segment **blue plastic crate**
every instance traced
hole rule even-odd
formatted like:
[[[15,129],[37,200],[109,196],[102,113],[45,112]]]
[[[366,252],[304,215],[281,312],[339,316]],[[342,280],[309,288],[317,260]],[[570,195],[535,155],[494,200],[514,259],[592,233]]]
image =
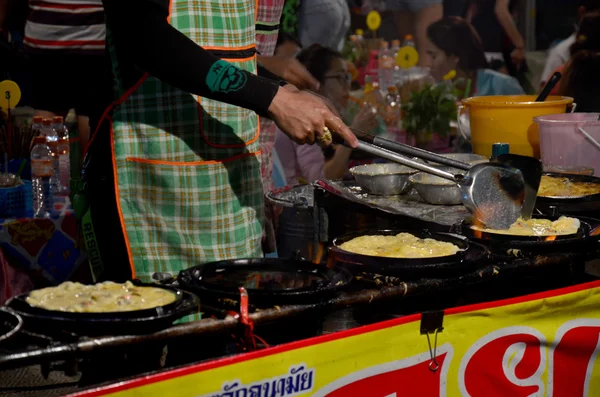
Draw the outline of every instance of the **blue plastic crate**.
[[[33,216],[33,212],[32,185],[31,181],[23,180],[23,184],[13,187],[4,188],[0,187],[0,218],[16,218],[29,217]]]

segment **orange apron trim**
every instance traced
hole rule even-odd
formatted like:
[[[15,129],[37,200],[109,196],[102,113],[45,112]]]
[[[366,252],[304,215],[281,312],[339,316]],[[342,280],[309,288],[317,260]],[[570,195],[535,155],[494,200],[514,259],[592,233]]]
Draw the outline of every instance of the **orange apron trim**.
[[[90,146],[94,140],[100,127],[105,119],[107,119],[109,114],[115,106],[121,104],[138,89],[149,76],[149,73],[144,73],[144,75],[118,99],[109,105],[105,110],[100,118],[98,123],[91,138],[88,143],[84,151],[84,158]]]
[[[123,213],[121,206],[120,199],[120,193],[118,181],[118,174],[117,169],[115,149],[114,142],[114,137],[113,122],[111,117],[106,117],[110,124],[110,134],[111,156],[112,159],[114,184],[117,208],[125,242],[127,253],[129,259],[129,263],[132,274],[132,279],[135,279],[136,275],[135,267],[128,234],[125,224]]]
[[[220,51],[241,51],[248,50],[256,48],[256,44],[251,44],[249,45],[236,47],[218,46],[202,46],[203,49],[211,51],[211,50]]]
[[[141,163],[157,165],[180,166],[193,166],[212,165],[225,163],[237,160],[244,158],[257,156],[262,154],[259,149],[258,151],[249,153],[244,153],[221,160],[194,161],[184,162],[157,160],[148,159],[132,157],[125,158],[127,162]]]

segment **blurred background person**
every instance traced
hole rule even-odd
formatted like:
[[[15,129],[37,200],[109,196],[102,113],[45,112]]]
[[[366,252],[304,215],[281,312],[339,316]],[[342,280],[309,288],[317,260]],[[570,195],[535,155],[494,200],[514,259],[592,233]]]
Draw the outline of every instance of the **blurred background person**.
[[[101,94],[105,92],[106,79],[105,72],[105,40],[106,32],[102,0],[39,0],[28,3],[30,10],[25,27],[24,46],[30,58],[32,70],[32,102],[36,115],[47,117],[59,115],[65,117],[70,110],[74,108],[77,115],[78,129],[82,147],[86,148],[90,132],[90,116],[96,120],[100,116],[92,113],[102,108]]]
[[[277,39],[276,47],[274,55],[276,56],[291,57],[296,57],[301,50],[302,46],[299,40],[294,35],[284,32],[279,32]]]
[[[481,37],[488,62],[492,63],[491,69],[502,72],[506,71],[518,80],[525,92],[532,94],[537,92],[537,88],[532,85],[530,79],[530,70],[525,55],[525,42],[515,22],[518,18],[521,7],[521,0],[469,0],[465,18],[470,22]]]
[[[600,96],[597,91],[600,86],[600,51],[581,50],[575,54],[565,67],[563,79],[559,85],[559,95],[569,96],[574,98],[574,102],[577,103],[576,112],[600,112]]]
[[[505,35],[509,38],[511,47],[510,54],[511,60],[514,65],[519,65],[525,60],[525,42],[514,21],[513,15],[511,11],[516,9],[517,2],[509,0],[470,0],[468,6],[465,18],[468,22],[472,24],[482,41],[484,50],[488,55],[488,61],[494,58],[503,59],[504,45],[504,39]]]
[[[442,0],[385,0],[386,8],[394,12],[394,16],[395,24],[398,31],[398,37],[403,38],[408,34],[414,35],[416,39],[416,46],[419,53],[419,64],[425,66],[430,66],[431,60],[425,48],[427,39],[427,29],[430,24],[443,18],[444,9]]]
[[[27,2],[19,0],[0,0],[0,81],[8,79],[16,82],[21,90],[21,99],[18,106],[31,106],[31,77],[29,60],[23,50],[23,39],[25,23],[28,11],[28,6]]]
[[[300,4],[298,22],[298,36],[303,48],[307,48],[314,44],[319,44],[325,47],[331,48],[337,51],[342,51],[346,36],[350,28],[350,21],[351,19],[349,6],[347,0],[302,0]]]
[[[579,51],[600,51],[600,11],[585,14],[581,21],[577,32],[575,41],[569,49],[570,53],[570,58],[574,57]],[[566,64],[562,64],[556,68],[553,72],[559,72],[564,73]],[[552,95],[558,95],[559,91],[559,85],[556,85],[551,92]]]
[[[545,85],[547,81],[557,69],[567,63],[571,55],[571,46],[575,43],[579,27],[577,26],[574,32],[568,37],[549,50],[541,77],[540,84],[540,90]],[[580,26],[584,14],[600,10],[600,0],[577,0],[577,13]]]
[[[427,31],[428,40],[426,49],[432,60],[431,73],[434,78],[439,81],[452,70],[456,71],[457,78],[470,79],[474,88],[473,92],[465,94],[469,96],[500,95],[517,95],[525,93],[515,78],[490,69],[489,64],[485,56],[483,45],[476,31],[466,20],[458,17],[447,17],[430,25]]]
[[[275,146],[276,153],[284,169],[284,173],[288,185],[294,185],[301,181],[306,182],[312,182],[320,178],[338,179],[343,177],[347,169],[350,156],[352,150],[344,146],[336,145],[332,148],[324,150],[317,145],[298,145],[291,140],[282,132],[278,130]],[[345,114],[345,109],[349,106],[351,76],[348,71],[347,63],[340,53],[334,50],[316,44],[304,50],[298,55],[298,59],[319,82],[320,87],[317,93],[329,99],[341,114]],[[378,128],[380,121],[374,109],[365,105],[352,120],[344,120],[349,126],[366,132],[370,132]]]

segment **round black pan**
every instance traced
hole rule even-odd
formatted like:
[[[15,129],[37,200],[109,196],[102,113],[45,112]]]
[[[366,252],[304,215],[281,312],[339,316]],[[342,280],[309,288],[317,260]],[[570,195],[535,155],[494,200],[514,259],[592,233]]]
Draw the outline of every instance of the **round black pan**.
[[[121,312],[95,313],[77,313],[48,310],[31,306],[26,301],[28,293],[15,296],[7,302],[7,306],[23,317],[26,327],[35,329],[43,333],[70,332],[80,335],[111,335],[149,333],[169,326],[176,320],[188,314],[199,307],[199,299],[192,294],[172,287],[158,284],[148,284],[136,283],[139,285],[165,289],[173,292],[176,296],[176,300],[170,304],[150,309]]]
[[[562,214],[575,214],[588,213],[596,211],[600,211],[600,194],[578,197],[544,197],[538,196],[536,202],[536,209],[545,214],[551,214],[555,213]],[[550,173],[544,173],[544,175],[555,177],[565,177],[574,182],[588,182],[600,184],[600,177],[581,175],[573,175]]]
[[[10,339],[22,328],[23,323],[23,319],[16,313],[12,310],[4,307],[0,307],[0,345],[7,344]]]
[[[336,267],[332,269],[306,261],[290,260],[271,258],[257,258],[253,259],[225,260],[196,266],[180,272],[178,276],[178,282],[180,287],[198,294],[202,299],[207,298],[212,300],[227,299],[238,302],[240,296],[239,287],[244,286],[248,294],[250,305],[262,307],[271,307],[276,305],[295,304],[312,304],[325,302],[350,283],[352,279],[351,273],[342,268]]]
[[[589,223],[580,219],[580,226],[576,234],[557,236],[553,240],[548,237],[503,235],[483,232],[478,233],[470,227],[471,225],[469,221],[464,221],[460,226],[462,233],[472,241],[480,243],[489,247],[492,253],[502,255],[506,255],[508,250],[518,250],[527,254],[543,254],[576,252],[594,244],[596,240],[589,235],[592,229]],[[534,218],[543,218],[552,220],[556,220],[558,217],[536,215]]]
[[[470,244],[467,238],[455,234],[436,232],[420,232],[397,230],[372,230],[348,234],[334,239],[333,245],[329,250],[329,254],[337,263],[341,263],[349,267],[352,271],[373,273],[398,277],[406,279],[447,277],[465,269],[471,268],[485,257],[488,252],[485,248],[477,244]],[[395,235],[403,232],[409,233],[421,238],[430,238],[455,244],[462,250],[456,254],[447,256],[431,258],[392,258],[357,254],[340,249],[340,245],[357,237],[368,235]]]

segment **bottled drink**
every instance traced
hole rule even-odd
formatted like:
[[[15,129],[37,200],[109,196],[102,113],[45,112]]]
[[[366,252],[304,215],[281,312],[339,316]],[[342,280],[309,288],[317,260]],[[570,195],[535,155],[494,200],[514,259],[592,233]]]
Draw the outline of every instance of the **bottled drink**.
[[[494,143],[492,146],[492,158],[498,157],[499,156],[503,154],[508,154],[510,148],[508,143]]]
[[[379,70],[378,77],[380,88],[385,91],[386,91],[388,87],[394,84],[394,67],[395,61],[390,52],[389,47],[389,43],[385,41],[381,43],[379,54],[379,60],[378,64]]]
[[[384,119],[386,123],[389,138],[396,141],[399,139],[400,134],[401,130],[400,126],[401,118],[401,105],[400,96],[397,90],[397,87],[392,85],[388,88],[388,92],[385,98],[385,108]]]
[[[378,110],[379,110],[382,104],[383,99],[379,90],[379,86],[377,82],[374,82],[372,76],[365,76],[365,85],[363,98],[363,102],[369,105]]]
[[[34,116],[32,120],[31,128],[35,135],[34,136],[40,135],[39,134],[39,133],[42,127],[42,122],[43,118],[40,116]]]
[[[398,53],[400,49],[400,40],[393,40],[391,45],[390,52],[393,62],[394,68],[393,79],[394,85],[400,82],[401,80],[401,68],[397,65],[396,60]]]
[[[402,81],[409,80],[412,78],[416,71],[416,65],[411,67],[403,69],[401,72],[402,76]],[[410,47],[415,48],[415,42],[413,36],[409,34],[407,34],[402,44],[402,47]]]
[[[57,137],[57,153],[59,160],[58,175],[60,184],[59,189],[61,193],[67,193],[69,189],[70,171],[70,160],[69,151],[70,145],[69,136],[69,132],[64,123],[64,118],[60,116],[53,117],[53,128]]]
[[[42,119],[44,119],[40,116],[35,116],[32,118],[32,122],[30,127],[31,129],[31,135],[29,135],[33,138],[31,142],[29,143],[30,145],[29,149],[31,150],[33,147],[34,142],[33,141],[34,138],[40,135],[40,133],[42,126]]]
[[[52,155],[53,173],[50,181],[51,189],[53,193],[57,193],[60,191],[59,168],[58,143],[58,137],[56,132],[53,126],[51,118],[43,118],[42,123],[42,127],[40,132],[40,136],[46,137],[46,143],[50,150]]]
[[[39,136],[34,139],[34,146],[31,152],[32,186],[33,198],[33,206],[34,216],[40,218],[49,217],[52,210],[52,192],[50,184],[50,180],[53,175],[53,157],[50,148],[47,144],[47,140],[45,136]]]

